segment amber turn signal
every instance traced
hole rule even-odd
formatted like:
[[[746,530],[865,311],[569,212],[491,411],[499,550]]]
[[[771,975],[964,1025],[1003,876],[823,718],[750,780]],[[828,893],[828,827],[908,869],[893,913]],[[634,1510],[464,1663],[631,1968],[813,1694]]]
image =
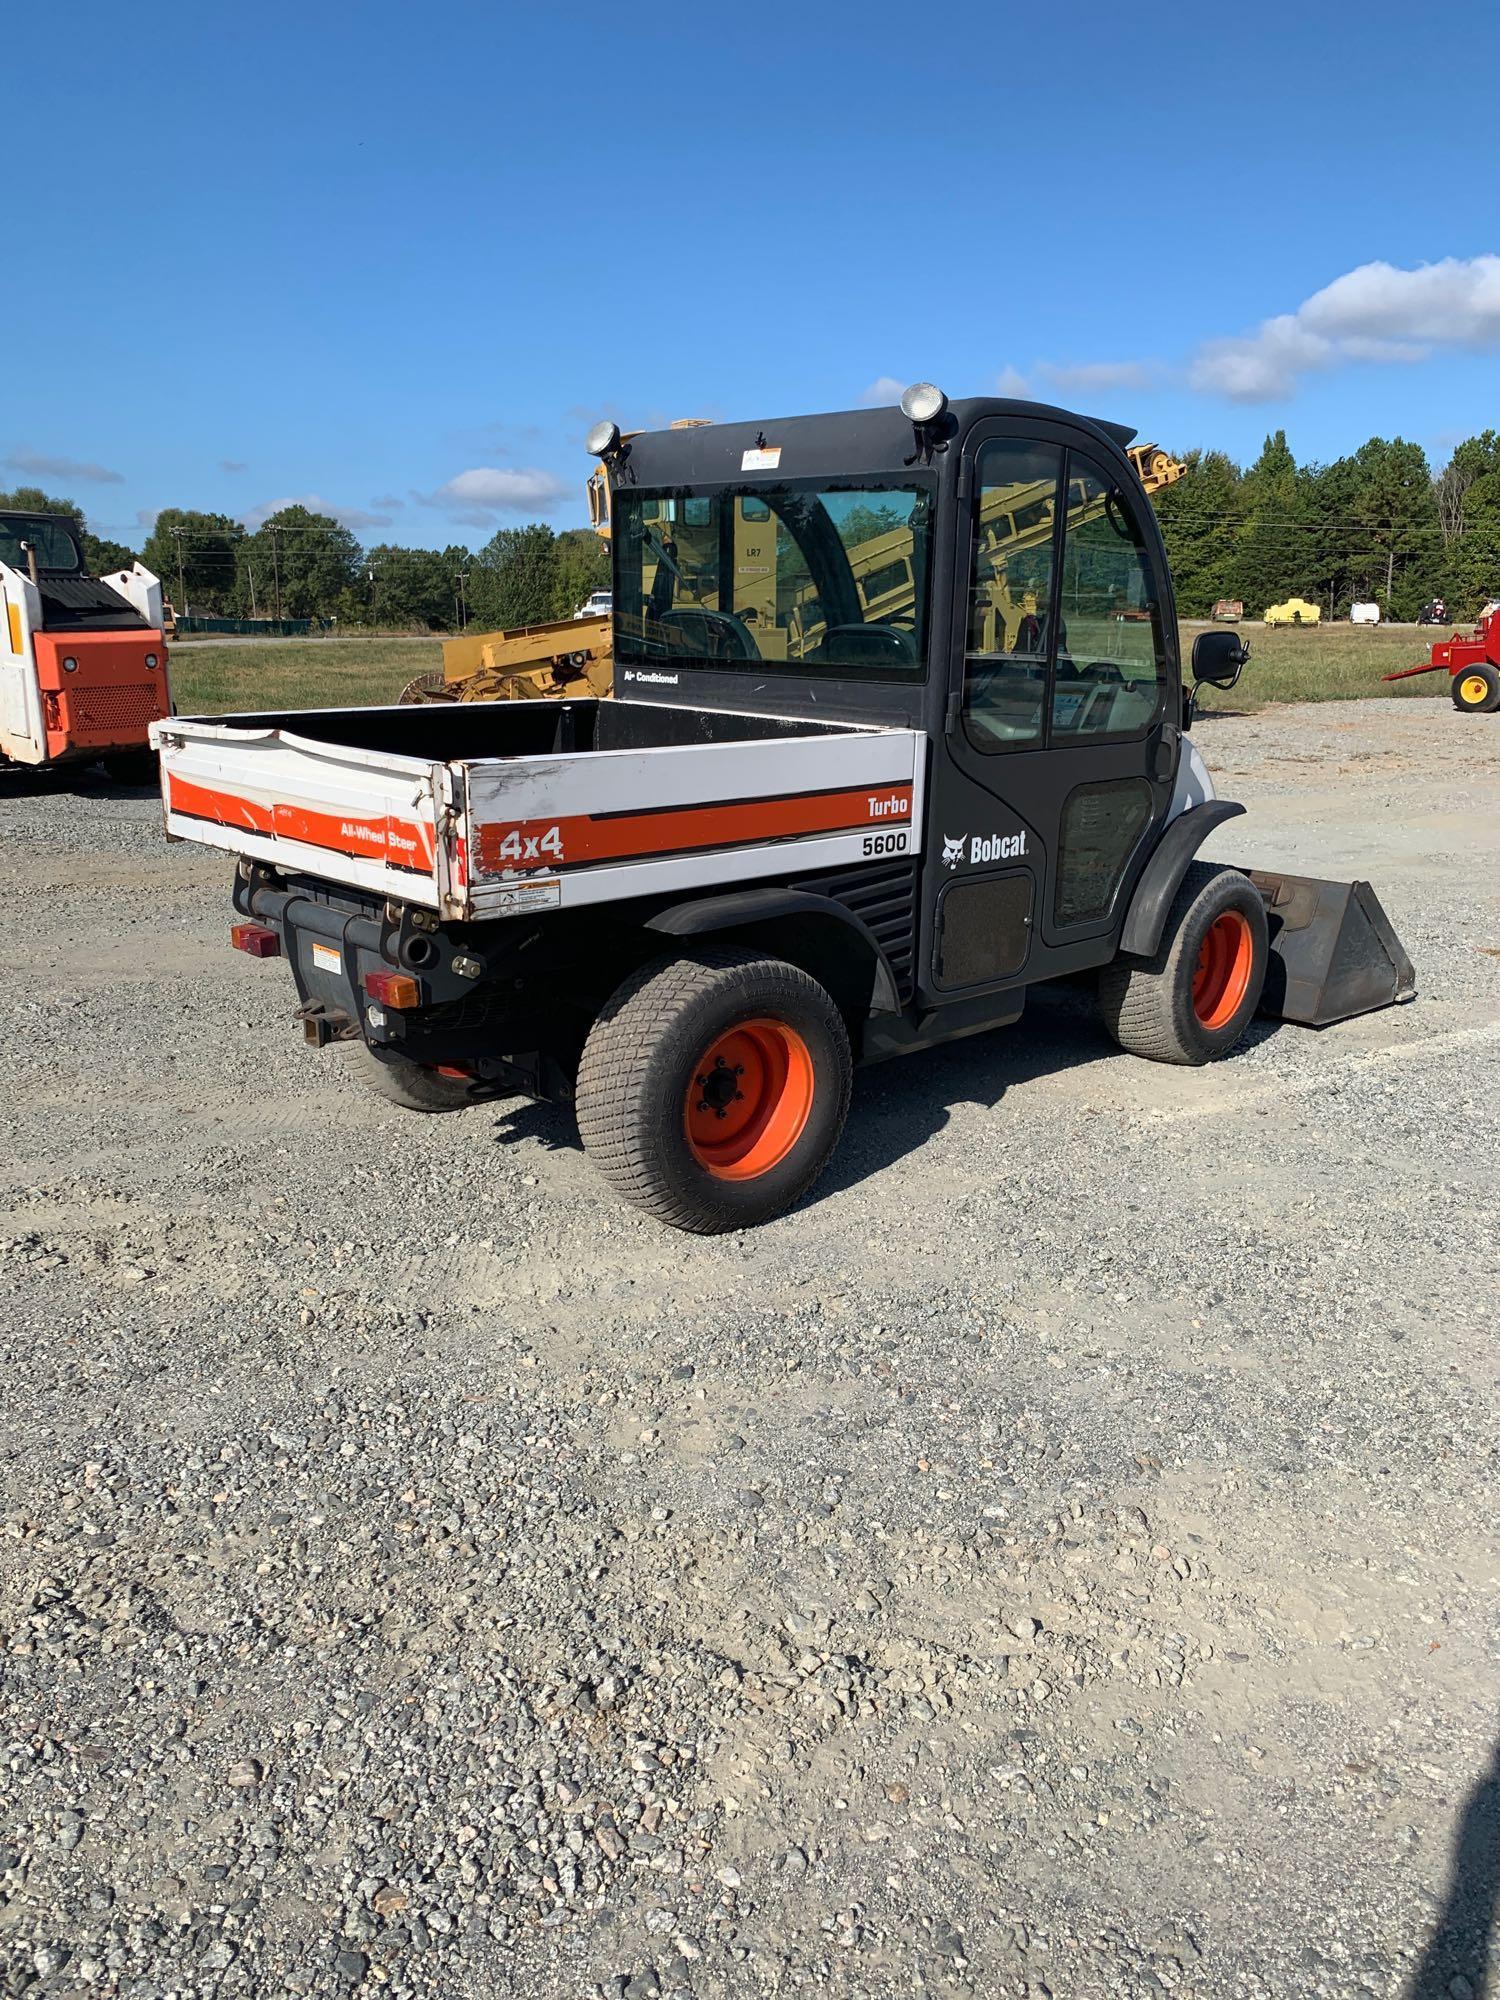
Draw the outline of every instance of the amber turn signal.
[[[363,982],[368,996],[381,1005],[395,1010],[414,1009],[421,1005],[421,989],[418,981],[409,974],[381,969],[366,972]]]

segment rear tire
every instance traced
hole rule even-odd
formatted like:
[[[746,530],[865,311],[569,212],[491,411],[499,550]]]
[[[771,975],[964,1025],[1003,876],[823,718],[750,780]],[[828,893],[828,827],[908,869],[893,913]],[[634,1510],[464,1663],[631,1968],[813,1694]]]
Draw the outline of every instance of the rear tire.
[[[1500,709],[1500,671],[1486,661],[1463,669],[1453,676],[1451,690],[1453,704],[1461,711],[1467,713],[1490,713]]]
[[[361,1042],[355,1045],[355,1061],[363,1082],[385,1099],[406,1109],[423,1113],[453,1112],[470,1106],[470,1080],[445,1076],[398,1053]]]
[[[1099,1003],[1104,1025],[1123,1049],[1148,1059],[1184,1065],[1201,1065],[1231,1053],[1255,1014],[1265,980],[1269,951],[1268,925],[1262,897],[1246,877],[1236,871],[1197,861],[1189,866],[1166,919],[1158,951],[1149,959],[1120,957],[1100,974]]]
[[[601,1011],[587,1039],[577,1081],[577,1117],[584,1147],[607,1182],[620,1196],[670,1226],[699,1234],[756,1226],[793,1206],[822,1172],[842,1133],[852,1089],[852,1060],[845,1021],[828,991],[791,963],[727,946],[686,958],[656,959],[623,982]]]

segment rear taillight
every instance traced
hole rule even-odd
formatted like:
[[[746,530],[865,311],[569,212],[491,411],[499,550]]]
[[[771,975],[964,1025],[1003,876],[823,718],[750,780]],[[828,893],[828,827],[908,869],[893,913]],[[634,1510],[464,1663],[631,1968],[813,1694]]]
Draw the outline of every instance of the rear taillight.
[[[379,969],[366,972],[363,983],[370,998],[385,1007],[395,1010],[415,1009],[421,1005],[421,989],[418,981],[407,973]]]
[[[281,939],[274,930],[252,923],[241,923],[231,926],[230,936],[233,947],[257,958],[267,958],[279,956],[281,952]]]

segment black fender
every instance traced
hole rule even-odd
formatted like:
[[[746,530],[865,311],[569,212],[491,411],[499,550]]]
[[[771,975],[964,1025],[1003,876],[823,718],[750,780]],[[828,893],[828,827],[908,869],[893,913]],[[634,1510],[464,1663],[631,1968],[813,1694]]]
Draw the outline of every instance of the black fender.
[[[847,1011],[856,1004],[861,1013],[900,1013],[901,1005],[891,968],[875,936],[860,918],[833,898],[811,892],[765,886],[695,898],[663,908],[646,921],[646,928],[675,938],[704,937],[728,931],[763,930],[773,935],[778,925],[787,927],[784,954],[826,982]],[[814,926],[823,937],[837,939],[838,949],[833,953],[805,950]],[[833,961],[858,968],[863,977],[852,984]],[[839,927],[837,933],[827,930],[830,923]]]
[[[1168,912],[1187,869],[1208,835],[1219,825],[1246,812],[1242,804],[1225,800],[1212,800],[1185,810],[1168,824],[1135,887],[1121,934],[1119,949],[1122,954],[1148,958],[1157,951]]]

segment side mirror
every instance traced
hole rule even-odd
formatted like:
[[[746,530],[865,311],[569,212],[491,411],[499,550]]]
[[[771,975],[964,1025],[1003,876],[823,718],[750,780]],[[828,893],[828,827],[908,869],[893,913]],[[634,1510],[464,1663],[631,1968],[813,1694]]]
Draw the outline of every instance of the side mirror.
[[[1223,689],[1233,688],[1251,654],[1249,644],[1232,632],[1224,630],[1208,630],[1198,634],[1193,645],[1191,659],[1191,673],[1195,684],[1207,684]]]

